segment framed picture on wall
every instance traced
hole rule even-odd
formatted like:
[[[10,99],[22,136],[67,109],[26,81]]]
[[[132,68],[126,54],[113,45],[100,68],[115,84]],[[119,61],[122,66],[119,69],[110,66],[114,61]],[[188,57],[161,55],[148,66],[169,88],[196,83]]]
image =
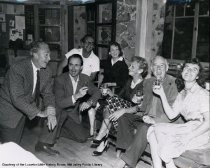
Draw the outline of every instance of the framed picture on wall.
[[[103,47],[98,47],[98,56],[100,59],[101,60],[106,60],[108,57],[109,48]]]
[[[111,26],[99,26],[97,31],[98,35],[97,33],[98,37],[98,38],[97,41],[98,39],[98,44],[108,45],[111,41],[111,35],[112,31]]]
[[[100,4],[98,10],[99,12],[98,23],[111,23],[112,21],[112,3],[107,3],[103,4]]]

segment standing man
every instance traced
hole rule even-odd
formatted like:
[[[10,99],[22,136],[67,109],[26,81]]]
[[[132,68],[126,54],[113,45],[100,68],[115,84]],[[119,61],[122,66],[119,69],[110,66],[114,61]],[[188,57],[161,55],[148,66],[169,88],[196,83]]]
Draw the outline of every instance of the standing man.
[[[160,56],[156,56],[152,61],[151,68],[154,76],[144,81],[144,97],[143,104],[141,110],[145,113],[144,117],[133,114],[125,114],[119,119],[118,123],[117,138],[117,142],[116,147],[126,149],[126,152],[120,156],[120,160],[115,164],[114,168],[122,168],[126,165],[129,167],[136,167],[138,161],[145,149],[148,143],[147,140],[147,131],[149,127],[153,124],[158,123],[165,123],[172,122],[166,115],[162,106],[161,100],[159,96],[155,95],[152,90],[154,82],[161,82],[169,102],[172,105],[178,93],[177,88],[175,82],[175,78],[171,76],[166,74],[168,70],[168,65],[167,60]],[[137,131],[135,135],[132,133],[134,128],[137,128]]]
[[[82,57],[78,54],[73,54],[68,60],[68,64],[69,72],[64,73],[57,77],[55,81],[55,89],[56,103],[59,110],[60,120],[58,125],[60,132],[61,130],[60,136],[66,137],[74,140],[80,142],[85,142],[89,135],[80,122],[79,115],[79,111],[82,112],[88,110],[89,117],[90,121],[90,126],[93,127],[94,123],[95,115],[96,114],[92,115],[93,106],[95,106],[101,94],[99,89],[93,85],[89,76],[81,73],[83,68],[83,61]],[[88,100],[81,99],[87,94],[90,95]]]
[[[64,67],[67,66],[68,58],[74,54],[78,54],[82,56],[84,64],[83,63],[83,68],[82,73],[88,75],[92,82],[95,78],[98,71],[99,73],[100,69],[100,63],[99,58],[95,55],[93,51],[94,45],[94,41],[93,37],[89,35],[85,35],[81,40],[82,46],[82,48],[78,49],[73,49],[66,53],[65,57],[61,64],[59,65],[57,75],[60,75],[62,72]]]
[[[3,84],[0,90],[0,141],[5,142],[11,141],[15,142],[19,144],[21,139],[25,122],[25,118],[27,117],[31,120],[36,117],[47,118],[47,122],[48,130],[45,126],[42,131],[42,136],[40,136],[39,141],[36,146],[36,150],[44,152],[48,154],[55,154],[58,152],[51,149],[48,144],[53,144],[54,143],[52,139],[54,131],[53,131],[57,123],[56,117],[55,102],[53,93],[52,89],[53,83],[52,75],[50,69],[46,68],[48,63],[50,59],[50,52],[49,47],[46,43],[42,42],[35,42],[32,47],[31,52],[32,57],[18,62],[12,65],[8,71]],[[40,111],[40,96],[42,96],[44,101],[43,100],[44,111]]]

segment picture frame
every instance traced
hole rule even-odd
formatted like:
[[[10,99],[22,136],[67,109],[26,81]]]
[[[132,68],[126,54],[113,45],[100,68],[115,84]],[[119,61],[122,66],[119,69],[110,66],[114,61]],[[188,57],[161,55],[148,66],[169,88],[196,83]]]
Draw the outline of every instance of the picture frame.
[[[109,52],[109,48],[105,47],[98,47],[98,56],[100,60],[106,60],[108,57]]]
[[[100,4],[99,7],[98,11],[99,11],[98,23],[111,23],[112,21],[112,3],[106,3],[104,4]]]
[[[111,38],[112,30],[111,26],[100,26],[97,28],[97,32],[98,40],[97,38],[98,44],[106,45],[109,45],[110,41],[111,43]]]

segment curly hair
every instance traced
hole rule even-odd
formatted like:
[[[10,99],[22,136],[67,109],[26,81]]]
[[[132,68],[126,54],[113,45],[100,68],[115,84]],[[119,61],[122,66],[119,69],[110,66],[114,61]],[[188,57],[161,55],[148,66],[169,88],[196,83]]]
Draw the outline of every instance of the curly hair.
[[[34,41],[31,45],[30,53],[33,54],[33,53],[37,53],[39,49],[46,48],[48,51],[49,49],[49,45],[46,43],[42,41]]]
[[[203,71],[203,68],[198,58],[192,58],[185,60],[185,61],[183,65],[178,71],[179,71],[178,74],[177,78],[175,82],[177,86],[179,92],[184,89],[185,85],[184,83],[184,79],[182,78],[182,74],[184,67],[185,69],[186,64],[190,64],[188,63],[198,65],[199,67],[198,79],[196,79],[196,81],[201,87],[205,88],[205,79]]]
[[[148,73],[148,64],[146,60],[142,57],[137,56],[133,56],[131,60],[131,62],[132,62],[136,61],[139,65],[139,69],[143,69],[143,70],[142,74],[141,74],[144,79],[147,75]]]

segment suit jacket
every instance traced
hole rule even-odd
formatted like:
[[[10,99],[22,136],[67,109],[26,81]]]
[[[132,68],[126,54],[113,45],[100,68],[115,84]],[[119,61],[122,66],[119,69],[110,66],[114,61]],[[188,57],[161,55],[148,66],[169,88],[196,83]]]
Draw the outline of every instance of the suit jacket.
[[[160,97],[154,94],[152,89],[154,81],[155,81],[155,77],[151,77],[151,78],[145,80],[143,88],[144,96],[142,107],[142,111],[145,111],[147,115],[152,115],[157,123],[164,122],[172,122],[167,116],[165,112],[164,111]],[[175,78],[167,74],[162,84],[164,90],[168,101],[170,105],[172,105],[176,98],[178,94],[177,86],[176,86],[175,82]],[[156,103],[156,107],[154,107],[153,98],[155,98],[157,102]]]
[[[68,72],[62,74],[55,79],[55,90],[56,104],[58,109],[61,109],[58,111],[64,111],[68,113],[68,117],[69,115],[74,121],[79,122],[79,116],[78,107],[81,102],[79,98],[75,103],[72,102],[73,88],[71,80]],[[88,98],[90,99],[93,101],[93,104],[96,104],[101,95],[100,90],[93,84],[88,76],[84,74],[80,74],[79,77],[78,86],[77,84],[76,94],[79,90],[79,89],[85,86],[89,87],[88,88],[88,94],[92,97]]]
[[[32,93],[33,89],[33,69],[31,59],[27,58],[16,63],[11,66],[7,73],[3,84],[0,90],[0,124],[12,128],[16,127],[16,126],[23,115],[26,115],[29,119],[33,119],[41,110],[36,107],[35,98]],[[49,68],[40,70],[40,92],[44,101],[43,102],[45,107],[50,106],[55,107],[55,100],[53,92],[53,81],[52,74]]]

